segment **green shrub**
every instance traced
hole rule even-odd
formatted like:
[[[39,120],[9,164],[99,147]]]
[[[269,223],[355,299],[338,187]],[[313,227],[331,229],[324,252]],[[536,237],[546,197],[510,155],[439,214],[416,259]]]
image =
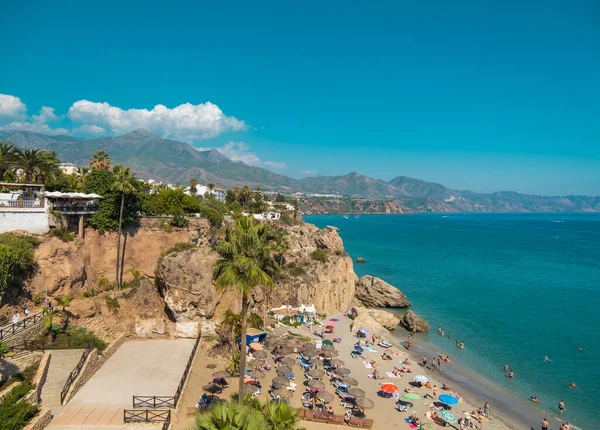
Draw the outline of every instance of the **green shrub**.
[[[298,266],[297,265],[295,262],[289,262],[291,263],[287,263],[285,266],[286,269],[292,269]]]
[[[36,266],[34,256],[35,247],[39,246],[39,242],[36,238],[29,236],[21,236],[11,233],[0,234],[0,299],[10,285],[15,284],[20,284],[32,275]]]
[[[22,400],[33,387],[29,381],[25,381],[11,390],[9,394],[5,397],[0,405],[0,430],[20,430],[34,417],[39,407],[31,405],[27,401]]]
[[[61,241],[66,242],[73,241],[74,237],[73,233],[67,232],[63,230],[60,228],[56,228],[51,231],[51,234],[55,237],[59,238]]]
[[[106,297],[106,304],[109,310],[114,311],[115,311],[120,308],[120,306],[117,298],[115,297]]]
[[[71,300],[73,298],[67,295],[63,295],[65,296],[60,297],[58,301],[61,306],[65,307],[69,305]]]
[[[141,279],[141,275],[139,271],[134,269],[133,271],[132,269],[133,278],[132,280],[127,282],[123,282],[121,288],[124,289],[130,288],[132,289],[136,289],[139,287]]]
[[[33,299],[33,302],[35,306],[39,306],[43,303],[44,299],[40,293],[36,293],[36,294]]]
[[[189,219],[183,211],[184,210],[177,210],[174,214],[172,219],[170,223],[173,227],[183,228],[188,226],[189,224]]]
[[[290,275],[294,277],[298,277],[303,275],[307,273],[306,272],[302,267],[297,266],[295,267],[294,267],[289,271]]]
[[[335,253],[338,256],[343,256],[347,255],[344,251],[340,250],[336,250]]]
[[[310,254],[312,259],[323,263],[327,261],[327,254],[324,250],[320,249],[317,249]]]
[[[195,244],[186,242],[180,242],[169,248],[163,252],[164,257],[165,256],[171,254],[176,253],[190,249],[194,248],[197,246]]]
[[[213,363],[209,363],[206,367],[209,369],[214,369],[218,366],[217,365]]]

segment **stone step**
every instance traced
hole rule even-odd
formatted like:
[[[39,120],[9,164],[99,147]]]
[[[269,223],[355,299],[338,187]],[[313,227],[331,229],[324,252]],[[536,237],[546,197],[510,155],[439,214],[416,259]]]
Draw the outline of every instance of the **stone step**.
[[[77,365],[84,351],[81,349],[75,349],[71,350],[53,350],[51,354],[47,377],[41,392],[41,400],[43,405],[52,409],[53,416],[59,411],[61,406],[60,395],[63,388],[71,372]]]

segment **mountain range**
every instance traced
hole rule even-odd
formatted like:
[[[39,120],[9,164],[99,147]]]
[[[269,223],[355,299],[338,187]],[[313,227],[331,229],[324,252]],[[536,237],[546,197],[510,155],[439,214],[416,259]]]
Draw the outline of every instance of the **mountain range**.
[[[403,176],[399,176],[387,181],[373,178],[354,172],[341,176],[320,176],[297,179],[272,172],[266,169],[231,160],[215,149],[200,151],[185,143],[156,136],[142,129],[117,137],[104,137],[92,139],[82,139],[69,136],[51,136],[27,131],[9,130],[0,131],[0,140],[8,140],[20,148],[38,148],[55,152],[62,161],[86,165],[91,154],[100,149],[109,153],[114,164],[122,164],[132,168],[141,178],[165,182],[187,184],[193,177],[204,183],[210,182],[226,188],[247,185],[267,190],[287,192],[298,191],[305,193],[336,194],[341,199],[373,200],[394,202],[401,210],[411,212],[433,211],[440,212],[471,211],[545,211],[549,212],[572,211],[600,211],[600,196],[536,196],[507,191],[492,193],[478,193],[462,190],[454,190],[439,184]]]

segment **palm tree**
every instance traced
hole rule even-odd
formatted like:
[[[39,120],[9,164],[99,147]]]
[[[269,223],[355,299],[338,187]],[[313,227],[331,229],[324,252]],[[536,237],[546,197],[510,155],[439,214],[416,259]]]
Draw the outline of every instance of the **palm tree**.
[[[268,426],[267,421],[262,413],[251,406],[243,404],[243,396],[238,403],[232,400],[223,403],[219,403],[205,412],[201,413],[196,416],[195,429],[200,430],[263,430]]]
[[[273,258],[269,238],[269,230],[262,225],[254,225],[251,218],[247,217],[239,220],[233,230],[227,229],[225,233],[225,239],[216,248],[221,257],[215,264],[213,275],[217,289],[222,290],[231,288],[236,290],[240,293],[241,303],[241,351],[239,389],[239,393],[243,393],[244,381],[244,374],[246,362],[246,337],[248,316],[251,303],[251,294],[256,287],[271,288],[273,284],[272,275],[276,273],[278,268],[277,264]]]
[[[211,183],[209,183],[208,182],[207,187],[209,191],[213,191],[215,187],[215,184]]]
[[[192,196],[195,196],[197,191],[198,182],[196,178],[192,178],[190,181],[190,192]]]
[[[134,183],[136,179],[135,174],[132,174],[129,168],[124,168],[121,166],[115,166],[114,171],[115,174],[113,182],[111,185],[111,190],[116,192],[121,193],[121,200],[119,220],[118,230],[117,251],[116,278],[117,288],[120,289],[122,281],[119,276],[120,254],[120,247],[122,227],[122,222],[125,200],[125,195],[134,193],[135,191]]]
[[[15,149],[15,166],[23,170],[26,178],[26,183],[31,183],[35,180],[39,180],[43,183],[46,177],[55,173],[58,167],[58,160],[54,152],[51,152],[38,149],[26,149],[22,151],[18,149]]]
[[[234,313],[231,309],[227,309],[224,313],[223,318],[221,325],[230,329],[231,334],[231,338],[230,340],[232,348],[235,346],[235,336],[236,330],[240,327],[241,323],[241,315]]]
[[[287,402],[269,402],[266,406],[264,413],[270,428],[274,430],[293,430],[298,428],[297,424],[300,420],[297,409],[292,408]]]
[[[228,367],[231,374],[240,376],[239,375],[240,361],[241,361],[240,354],[236,352],[232,352],[230,359],[230,363]]]
[[[15,164],[16,156],[16,149],[12,143],[8,141],[3,141],[5,142],[0,142],[0,182],[3,178],[5,173],[13,168]]]
[[[89,163],[89,167],[93,170],[109,170],[110,168],[111,158],[108,153],[103,150],[98,150],[93,153],[88,161]]]
[[[83,184],[85,177],[89,172],[90,169],[87,167],[77,167],[75,174],[78,180],[81,184]]]

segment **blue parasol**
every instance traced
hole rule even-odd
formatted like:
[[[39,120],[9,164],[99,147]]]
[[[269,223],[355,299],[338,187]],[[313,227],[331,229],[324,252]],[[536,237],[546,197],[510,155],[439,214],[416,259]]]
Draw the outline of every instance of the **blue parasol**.
[[[357,353],[362,353],[364,350],[361,346],[355,345],[354,347],[355,351],[359,352]]]
[[[449,423],[453,423],[456,422],[456,419],[453,414],[447,411],[443,410],[439,412],[439,414],[445,421]]]
[[[447,394],[443,394],[438,397],[441,402],[448,405],[455,405],[459,403],[458,399],[455,397],[451,395]]]

